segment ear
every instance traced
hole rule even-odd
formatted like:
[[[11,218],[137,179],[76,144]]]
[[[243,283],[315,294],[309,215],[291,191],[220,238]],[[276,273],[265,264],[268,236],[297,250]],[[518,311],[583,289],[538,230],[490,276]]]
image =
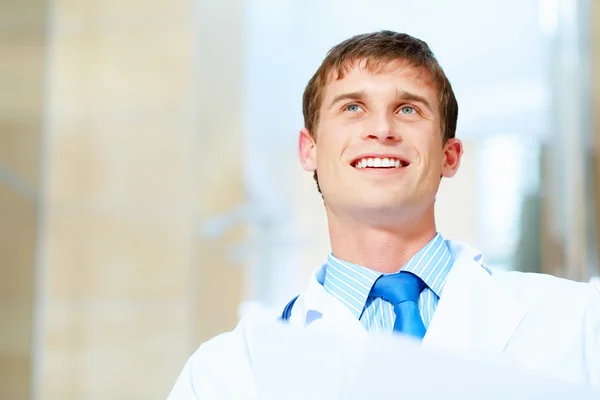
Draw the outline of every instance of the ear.
[[[462,156],[463,152],[463,148],[462,143],[458,138],[452,138],[447,140],[446,144],[444,146],[444,160],[442,168],[442,176],[448,178],[453,177],[458,170]]]
[[[311,134],[305,127],[300,132],[299,136],[298,147],[298,153],[301,165],[307,171],[315,171],[317,168],[317,154],[316,143]]]

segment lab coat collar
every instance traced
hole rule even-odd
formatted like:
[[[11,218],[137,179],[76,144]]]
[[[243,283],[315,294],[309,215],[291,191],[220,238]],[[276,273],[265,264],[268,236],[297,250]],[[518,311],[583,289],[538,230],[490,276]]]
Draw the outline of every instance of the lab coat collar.
[[[303,296],[301,296],[303,311],[299,313],[298,318],[303,320],[292,320],[292,323],[297,322],[305,324],[309,329],[313,330],[340,331],[351,334],[364,335],[368,333],[361,323],[351,312],[348,308],[326,290],[322,284],[326,266],[323,266],[317,270],[306,291]]]

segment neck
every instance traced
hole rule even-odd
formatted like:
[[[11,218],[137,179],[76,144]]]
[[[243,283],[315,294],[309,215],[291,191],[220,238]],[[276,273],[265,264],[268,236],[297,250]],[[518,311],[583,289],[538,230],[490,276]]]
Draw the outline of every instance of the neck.
[[[432,239],[436,234],[436,229],[433,210],[428,211],[417,219],[405,219],[392,226],[388,225],[382,226],[372,226],[348,217],[342,218],[329,210],[327,210],[330,237],[333,255],[342,260],[384,273],[395,273]]]

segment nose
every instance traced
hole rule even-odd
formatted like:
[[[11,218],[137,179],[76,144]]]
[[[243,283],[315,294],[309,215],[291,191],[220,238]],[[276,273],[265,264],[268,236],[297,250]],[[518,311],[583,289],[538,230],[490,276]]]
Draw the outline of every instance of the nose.
[[[402,137],[396,128],[392,116],[384,114],[383,115],[373,116],[372,122],[365,127],[366,129],[362,136],[366,140],[376,140],[382,143],[393,143],[401,141]]]
[[[375,140],[384,143],[392,143],[401,141],[401,136],[397,132],[393,131],[378,131],[376,132],[367,133],[365,136],[366,139]]]

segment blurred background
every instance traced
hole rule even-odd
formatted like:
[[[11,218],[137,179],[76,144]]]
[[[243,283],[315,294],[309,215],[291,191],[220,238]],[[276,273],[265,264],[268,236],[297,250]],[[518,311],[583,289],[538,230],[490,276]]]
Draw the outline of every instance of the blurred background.
[[[465,146],[464,162],[456,178],[443,181],[437,204],[438,229],[448,238],[470,242],[486,255],[487,264],[506,269],[543,272],[587,282],[598,274],[598,258],[600,126],[594,112],[600,109],[600,4],[591,0],[418,1],[218,0],[0,0],[0,399],[165,399],[188,356],[205,340],[234,326],[240,314],[257,303],[281,304],[303,289],[312,270],[324,262],[329,249],[324,210],[311,175],[300,169],[296,154],[297,132],[303,126],[300,95],[329,48],[350,35],[381,29],[403,31],[428,41],[452,82],[460,105],[458,133]]]

